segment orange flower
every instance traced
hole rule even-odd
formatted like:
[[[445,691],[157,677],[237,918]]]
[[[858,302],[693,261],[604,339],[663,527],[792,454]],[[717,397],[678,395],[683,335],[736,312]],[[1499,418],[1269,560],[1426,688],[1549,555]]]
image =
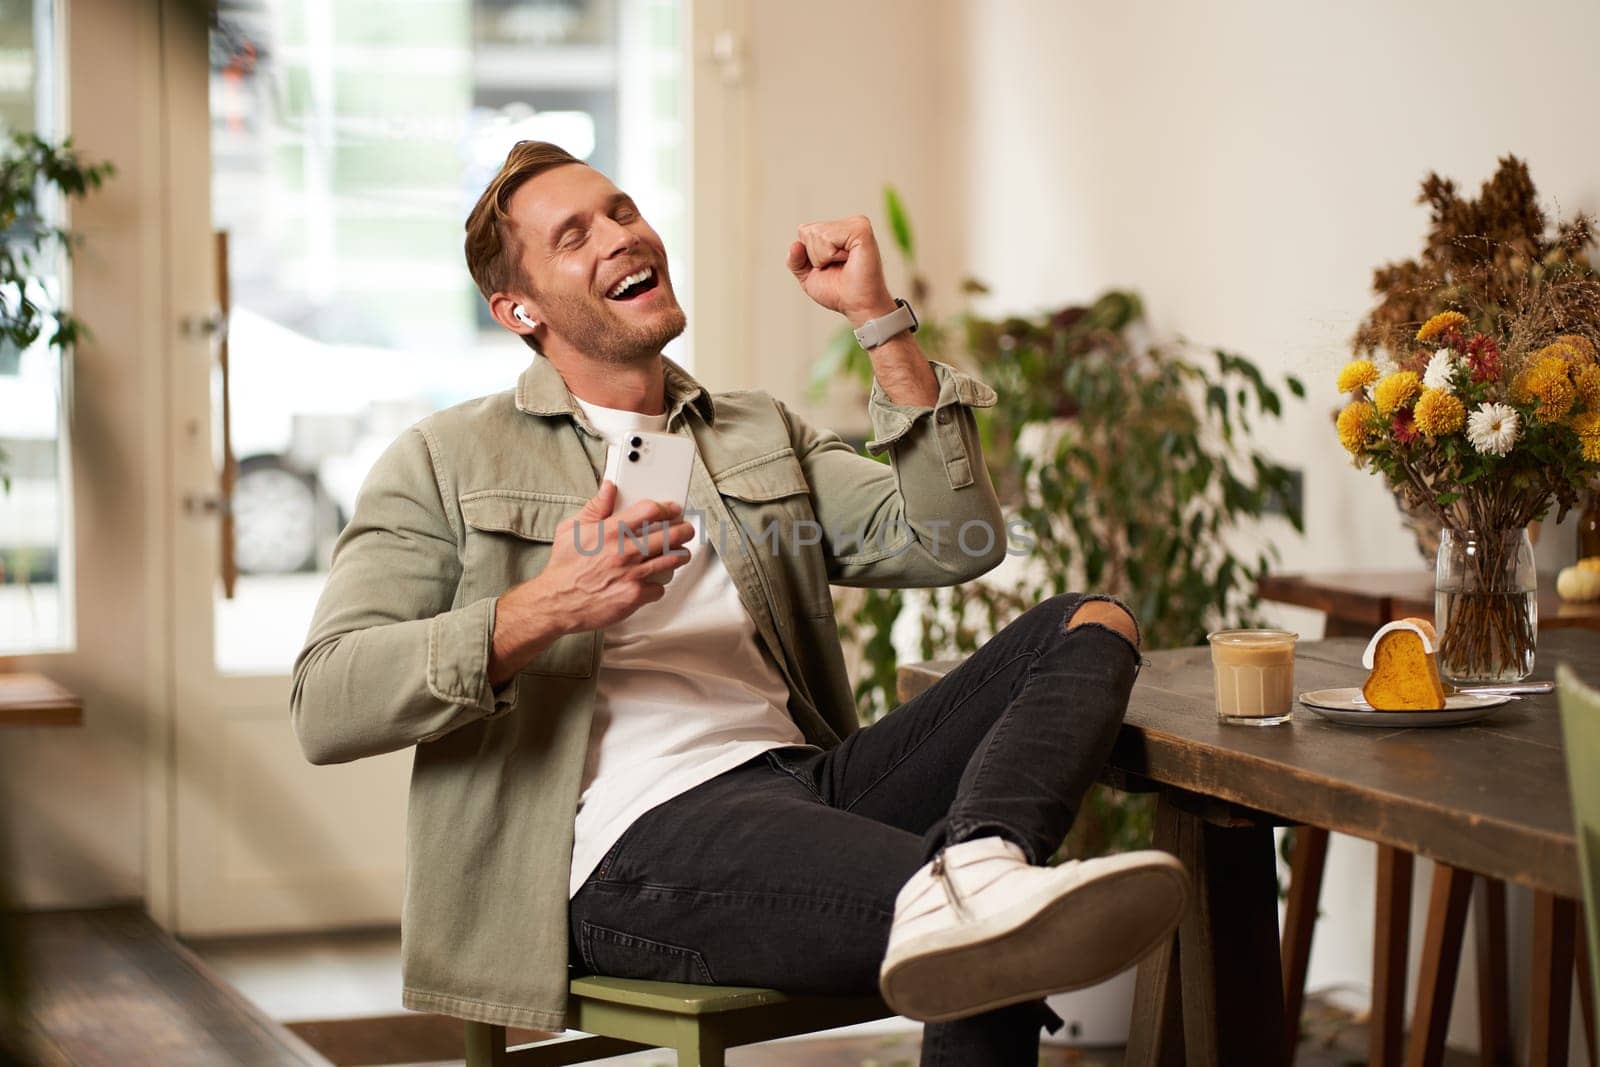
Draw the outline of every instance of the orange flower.
[[[1460,330],[1467,325],[1469,321],[1465,315],[1456,311],[1446,311],[1434,315],[1421,326],[1416,335],[1416,340],[1426,342],[1450,330]]]
[[[1534,383],[1534,392],[1540,402],[1534,414],[1535,421],[1546,424],[1557,423],[1570,412],[1576,399],[1576,393],[1572,383],[1565,374],[1558,376],[1551,376]]]
[[[1574,334],[1568,334],[1557,337],[1553,343],[1565,345],[1575,351],[1581,363],[1588,364],[1600,363],[1600,354],[1597,350],[1595,344],[1588,337]]]
[[[1600,411],[1600,365],[1590,364],[1577,368],[1572,375],[1572,379],[1578,398],[1584,407],[1590,411]]]

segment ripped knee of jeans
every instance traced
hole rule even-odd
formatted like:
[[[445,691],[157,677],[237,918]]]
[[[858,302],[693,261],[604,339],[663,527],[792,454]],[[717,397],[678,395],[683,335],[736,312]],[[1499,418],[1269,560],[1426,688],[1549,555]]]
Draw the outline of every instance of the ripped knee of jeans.
[[[1080,626],[1093,625],[1113,631],[1127,640],[1137,655],[1142,646],[1142,633],[1138,623],[1130,610],[1120,601],[1113,597],[1102,594],[1089,594],[1082,597],[1064,624],[1064,630],[1069,634]]]

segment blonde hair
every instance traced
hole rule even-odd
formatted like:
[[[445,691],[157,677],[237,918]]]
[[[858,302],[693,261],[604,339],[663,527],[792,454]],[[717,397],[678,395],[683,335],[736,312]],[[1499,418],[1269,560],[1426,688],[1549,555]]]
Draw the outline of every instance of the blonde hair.
[[[541,173],[559,166],[574,164],[588,165],[558,145],[546,142],[523,140],[515,144],[497,173],[480,196],[466,220],[464,250],[469,271],[478,289],[486,300],[495,293],[516,287],[531,288],[520,267],[520,246],[507,210],[507,201],[522,184]],[[536,352],[542,351],[532,335],[522,335],[525,342]]]

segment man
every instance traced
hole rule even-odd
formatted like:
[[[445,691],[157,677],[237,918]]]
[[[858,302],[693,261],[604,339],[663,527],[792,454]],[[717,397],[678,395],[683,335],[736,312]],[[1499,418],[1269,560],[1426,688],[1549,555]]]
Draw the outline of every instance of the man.
[[[880,989],[894,1010],[925,1021],[924,1064],[1034,1063],[1047,993],[1093,983],[1126,968],[1172,932],[1188,892],[1182,866],[1159,851],[1046,868],[1111,746],[1139,665],[1137,624],[1106,597],[1058,596],[1026,612],[949,677],[871,726],[859,730],[827,587],[953,585],[991,569],[1006,548],[1001,513],[981,458],[970,408],[995,402],[987,386],[925,357],[908,328],[915,320],[890,296],[869,222],[860,217],[800,226],[787,263],[806,295],[861,328],[874,368],[872,462],[761,391],[710,394],[660,351],[685,328],[661,242],[630,199],[601,174],[551,144],[519,142],[467,220],[467,263],[496,320],[538,353],[514,390],[438,412],[407,431],[374,466],[337,551],[294,677],[292,717],[307,758],[324,764],[415,745],[403,928],[405,1006],[494,1023],[562,1030],[569,971],[846,994]],[[647,500],[614,515],[615,486],[600,480],[607,444],[642,429],[690,436],[697,450],[687,509]]]

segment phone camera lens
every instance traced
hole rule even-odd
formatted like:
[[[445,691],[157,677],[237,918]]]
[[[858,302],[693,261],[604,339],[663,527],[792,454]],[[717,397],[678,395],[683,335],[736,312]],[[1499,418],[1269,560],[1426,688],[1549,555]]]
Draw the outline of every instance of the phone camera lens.
[[[637,462],[639,458],[639,453],[636,451],[630,451],[627,458],[631,462]]]
[[[630,445],[634,448],[639,448],[642,444],[642,438],[638,436],[633,436],[630,440]]]

